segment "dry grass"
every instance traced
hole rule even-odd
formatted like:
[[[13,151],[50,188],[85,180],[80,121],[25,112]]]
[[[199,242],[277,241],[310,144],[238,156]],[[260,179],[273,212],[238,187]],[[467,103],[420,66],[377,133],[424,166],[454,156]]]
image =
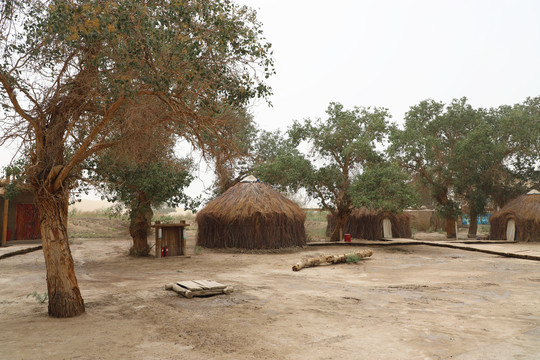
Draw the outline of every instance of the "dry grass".
[[[305,222],[306,233],[308,241],[323,241],[327,240],[326,232],[328,211],[319,209],[304,209],[306,216],[306,224]]]

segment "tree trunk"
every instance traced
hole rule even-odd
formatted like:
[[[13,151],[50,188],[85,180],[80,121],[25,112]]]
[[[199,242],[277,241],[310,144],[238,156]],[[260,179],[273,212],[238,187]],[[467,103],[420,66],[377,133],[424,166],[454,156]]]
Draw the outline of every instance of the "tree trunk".
[[[446,217],[445,229],[447,236],[447,238],[456,238],[456,233],[455,224],[456,226],[455,220],[453,217],[449,216]]]
[[[130,255],[135,256],[148,256],[150,251],[150,247],[147,240],[153,214],[150,201],[146,197],[144,194],[139,194],[138,198],[132,202],[132,208],[130,212],[130,225],[129,230],[133,240],[133,245],[130,251]]]
[[[337,213],[336,218],[336,225],[330,237],[330,241],[340,241],[341,237],[344,232],[349,218],[349,214],[341,214]]]
[[[478,226],[477,224],[478,218],[478,214],[474,212],[471,211],[469,215],[470,217],[470,221],[468,233],[468,238],[476,238],[477,234],[477,230]]]
[[[39,212],[41,236],[47,274],[47,285],[49,301],[48,312],[50,316],[64,318],[77,316],[85,312],[85,306],[78,285],[74,270],[74,263],[69,246],[67,230],[68,218],[68,204],[69,196],[67,191],[63,190],[53,193],[44,190],[39,192],[36,201]]]
[[[306,259],[294,265],[292,268],[293,271],[299,271],[304,268],[317,266],[323,264],[327,264],[346,263],[350,259],[356,257],[358,259],[372,256],[373,253],[371,249],[366,249],[358,252],[340,255],[324,255],[317,257]]]

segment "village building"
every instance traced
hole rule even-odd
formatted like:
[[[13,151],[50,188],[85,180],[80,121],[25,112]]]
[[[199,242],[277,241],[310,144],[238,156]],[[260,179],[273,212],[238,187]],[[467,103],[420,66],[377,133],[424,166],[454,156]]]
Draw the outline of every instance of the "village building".
[[[26,190],[19,190],[15,196],[10,199],[7,195],[7,181],[0,181],[0,213],[2,246],[6,246],[8,241],[17,240],[40,239],[39,214],[34,199],[33,192]]]
[[[498,211],[493,214],[490,218],[491,225],[489,238],[493,240],[503,240],[521,242],[540,242],[540,192],[531,189],[527,194],[522,195],[511,201]]]
[[[197,245],[209,248],[271,249],[276,249],[306,245],[306,234],[304,224],[306,216],[304,211],[295,203],[279,193],[269,185],[261,182],[253,176],[249,176],[207,204],[196,216],[197,227]]]
[[[390,212],[373,212],[364,207],[359,209],[354,209],[350,215],[344,230],[344,234],[349,234],[354,238],[371,240],[375,240],[387,238],[409,238],[412,236],[410,222],[410,216],[405,213],[399,214],[393,214]],[[327,217],[327,222],[326,235],[330,236],[336,225],[336,218],[330,214]]]

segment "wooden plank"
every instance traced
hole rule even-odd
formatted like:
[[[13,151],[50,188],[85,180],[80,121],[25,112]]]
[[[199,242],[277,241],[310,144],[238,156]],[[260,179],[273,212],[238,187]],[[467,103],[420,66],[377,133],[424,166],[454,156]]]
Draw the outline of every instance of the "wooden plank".
[[[198,284],[205,290],[212,290],[213,288],[212,284],[210,284],[204,280],[194,280],[192,281]]]
[[[217,289],[219,290],[209,290],[193,291],[192,294],[195,297],[199,297],[203,296],[214,295],[223,294],[225,290],[221,289]]]
[[[13,256],[17,255],[24,254],[38,250],[42,249],[42,245],[37,246],[28,248],[22,248],[24,249],[13,251],[15,252],[6,253],[2,255],[0,255],[0,259],[2,259]]]
[[[206,289],[223,289],[227,286],[211,280],[195,280],[193,281],[201,285],[201,287],[205,288]]]
[[[192,281],[180,281],[182,282],[177,282],[178,285],[192,291],[203,290],[204,290],[200,285]]]
[[[181,295],[187,298],[215,295],[224,294],[229,294],[233,292],[233,288],[230,286],[226,286],[211,280],[195,280],[191,281],[181,281],[174,284],[170,283],[165,285],[165,290],[172,290]],[[203,288],[203,285],[198,284],[199,282],[203,283],[205,288]],[[197,287],[196,289],[195,284]]]

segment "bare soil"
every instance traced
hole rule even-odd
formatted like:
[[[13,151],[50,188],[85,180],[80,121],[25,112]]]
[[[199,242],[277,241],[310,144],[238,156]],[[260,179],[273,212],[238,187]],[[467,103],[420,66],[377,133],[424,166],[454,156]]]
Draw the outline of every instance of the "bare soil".
[[[479,253],[420,245],[410,246],[376,246],[372,257],[357,263],[315,267],[293,272],[291,267],[303,257],[351,252],[357,247],[313,247],[280,253],[250,254],[203,249],[201,254],[194,255],[194,232],[188,230],[188,249],[191,257],[133,258],[126,256],[130,243],[127,237],[120,239],[73,239],[72,246],[78,280],[86,305],[86,314],[72,319],[56,319],[48,317],[46,304],[41,304],[29,293],[46,291],[44,260],[40,251],[0,260],[0,359],[327,359],[537,359],[540,352],[540,263],[533,261],[498,257]],[[235,287],[231,295],[187,299],[164,289],[165,283],[192,279],[211,279]]]

